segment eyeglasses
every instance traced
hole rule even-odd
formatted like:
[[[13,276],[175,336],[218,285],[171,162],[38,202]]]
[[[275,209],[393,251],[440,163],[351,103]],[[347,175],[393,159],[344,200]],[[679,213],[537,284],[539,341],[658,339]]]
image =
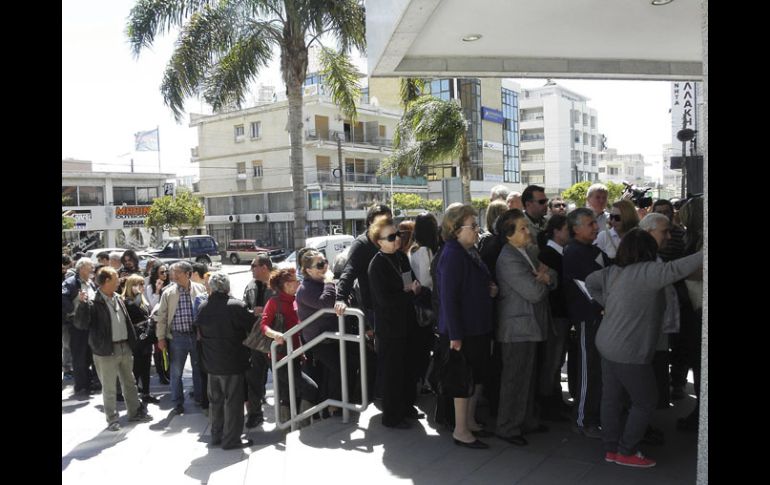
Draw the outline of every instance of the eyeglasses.
[[[313,266],[317,269],[323,269],[328,263],[328,261],[324,259],[324,260],[319,261]]]
[[[619,222],[621,221],[621,216],[618,214],[610,214],[609,219],[614,221]]]
[[[474,222],[470,225],[464,225],[459,227],[462,228],[470,228],[473,230],[477,230],[480,228],[479,224]]]
[[[562,203],[556,203],[552,205],[552,208],[566,208],[567,206],[566,204]]]
[[[545,205],[548,201],[549,199],[547,198],[542,199],[536,200],[540,205]]]
[[[397,239],[395,238],[400,238],[402,235],[401,231],[397,231],[383,238],[380,238],[380,240],[386,240],[389,242],[393,242]]]

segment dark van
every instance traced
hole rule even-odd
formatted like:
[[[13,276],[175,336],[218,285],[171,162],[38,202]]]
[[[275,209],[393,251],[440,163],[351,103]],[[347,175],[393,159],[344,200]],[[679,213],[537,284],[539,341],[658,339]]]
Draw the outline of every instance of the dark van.
[[[209,235],[190,235],[192,236],[174,237],[164,241],[160,249],[150,251],[153,256],[163,259],[171,259],[184,260],[209,264],[213,263],[221,263],[221,255],[219,254],[217,244],[213,237]]]

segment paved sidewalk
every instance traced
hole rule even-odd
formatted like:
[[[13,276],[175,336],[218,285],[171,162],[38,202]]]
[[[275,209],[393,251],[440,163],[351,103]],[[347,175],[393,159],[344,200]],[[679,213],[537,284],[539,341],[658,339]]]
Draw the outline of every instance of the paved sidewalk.
[[[154,420],[150,423],[128,424],[123,403],[119,403],[122,428],[119,432],[106,431],[100,393],[82,401],[71,398],[72,385],[62,389],[62,484],[135,485],[139,483],[232,485],[237,484],[314,482],[336,484],[409,482],[417,484],[477,483],[659,485],[694,484],[696,475],[697,434],[676,431],[675,420],[688,413],[696,401],[691,396],[677,402],[674,408],[656,413],[653,425],[665,431],[666,445],[642,447],[643,451],[659,461],[652,469],[632,469],[604,462],[601,442],[571,433],[568,423],[548,423],[551,432],[528,436],[530,446],[516,447],[495,438],[484,439],[492,446],[489,450],[471,450],[454,446],[448,430],[423,418],[410,430],[395,430],[383,427],[377,405],[371,405],[362,415],[352,414],[351,424],[344,425],[339,418],[317,421],[309,427],[292,433],[275,431],[272,389],[268,393],[268,405],[263,406],[267,423],[246,433],[256,443],[248,449],[227,451],[207,447],[210,436],[207,418],[191,398],[186,398],[186,414],[173,415],[167,386],[159,386],[153,375],[153,395],[162,396],[160,405],[148,405]],[[430,416],[431,396],[422,396],[420,408]],[[192,387],[189,365],[184,376],[187,393]]]

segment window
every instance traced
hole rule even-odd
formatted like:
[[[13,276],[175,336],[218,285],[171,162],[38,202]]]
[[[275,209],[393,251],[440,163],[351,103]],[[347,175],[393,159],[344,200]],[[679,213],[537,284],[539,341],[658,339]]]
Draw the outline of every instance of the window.
[[[469,123],[467,134],[468,145],[470,160],[471,180],[483,180],[483,145],[481,115],[481,86],[480,79],[458,79],[457,84],[463,112],[465,118]]]
[[[158,198],[158,187],[138,187],[137,190],[137,204],[143,204],[147,205],[152,204],[154,199]]]
[[[123,205],[121,204],[136,205],[136,196],[134,187],[113,187],[113,201],[114,205]]]
[[[592,154],[591,157],[591,164],[592,166],[596,166],[597,162],[597,158],[596,154]]]
[[[265,198],[263,193],[254,195],[238,196],[234,198],[235,206],[235,214],[242,214],[261,213],[265,212]]]
[[[599,167],[598,170],[599,173],[605,173],[605,167]]]
[[[246,190],[246,162],[237,162],[237,175],[236,180],[237,190],[241,191]]]
[[[253,173],[253,177],[263,177],[263,168],[262,161],[260,160],[254,160],[253,162],[252,160]]]
[[[503,174],[505,182],[518,183],[520,180],[520,158],[518,138],[519,115],[518,104],[518,97],[517,92],[503,88],[501,89],[503,120]]]
[[[361,104],[368,104],[370,103],[369,94],[369,88],[367,87],[362,89],[361,90]]]
[[[609,167],[607,168],[608,172],[608,175],[617,175],[619,174],[619,170],[618,167]]]
[[[268,204],[269,212],[289,212],[294,210],[293,197],[293,192],[282,192],[278,193],[268,193]]]
[[[427,93],[444,100],[449,100],[455,98],[454,85],[453,79],[436,79],[426,84],[426,88]]]
[[[240,124],[242,125],[237,125],[234,127],[234,131],[235,141],[238,142],[243,141],[244,135],[244,125]]]
[[[250,127],[250,133],[251,139],[257,139],[261,138],[261,123],[262,122],[259,121],[255,122],[251,122]],[[237,136],[237,131],[236,133],[236,138]]]
[[[220,197],[218,198],[207,198],[208,209],[207,214],[210,215],[227,215],[231,213],[230,208],[229,197]]]

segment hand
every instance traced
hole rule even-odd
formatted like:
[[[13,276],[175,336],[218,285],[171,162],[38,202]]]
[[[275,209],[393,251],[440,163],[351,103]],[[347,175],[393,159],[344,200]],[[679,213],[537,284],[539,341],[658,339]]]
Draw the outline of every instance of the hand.
[[[79,294],[79,298],[80,302],[84,302],[83,303],[88,301],[88,294],[87,290],[80,290]]]
[[[327,271],[324,275],[324,283],[333,283],[334,279],[334,274],[332,271],[328,270]]]
[[[274,336],[274,340],[280,345],[284,345],[285,343],[285,341],[282,333],[276,332]]]
[[[418,280],[414,280],[411,285],[408,291],[412,291],[415,295],[419,294],[421,290],[421,286]]]
[[[462,340],[450,340],[450,349],[453,350],[460,351],[462,346]]]
[[[499,289],[499,288],[494,282],[490,282],[489,289],[490,287],[490,295],[493,299],[494,298],[498,295]]]
[[[347,308],[347,304],[342,301],[337,301],[334,307],[335,311],[338,316],[342,316]]]
[[[163,351],[164,350],[167,348],[167,343],[165,339],[159,339],[157,343],[159,350]]]
[[[260,306],[256,306],[252,311],[254,315],[255,315],[263,313],[264,309],[264,307]]]
[[[163,285],[163,281],[159,279],[157,280],[156,281],[155,288],[155,292],[157,293],[161,290]]]
[[[374,331],[370,329],[365,331],[365,335],[367,340],[373,340],[374,336]]]

